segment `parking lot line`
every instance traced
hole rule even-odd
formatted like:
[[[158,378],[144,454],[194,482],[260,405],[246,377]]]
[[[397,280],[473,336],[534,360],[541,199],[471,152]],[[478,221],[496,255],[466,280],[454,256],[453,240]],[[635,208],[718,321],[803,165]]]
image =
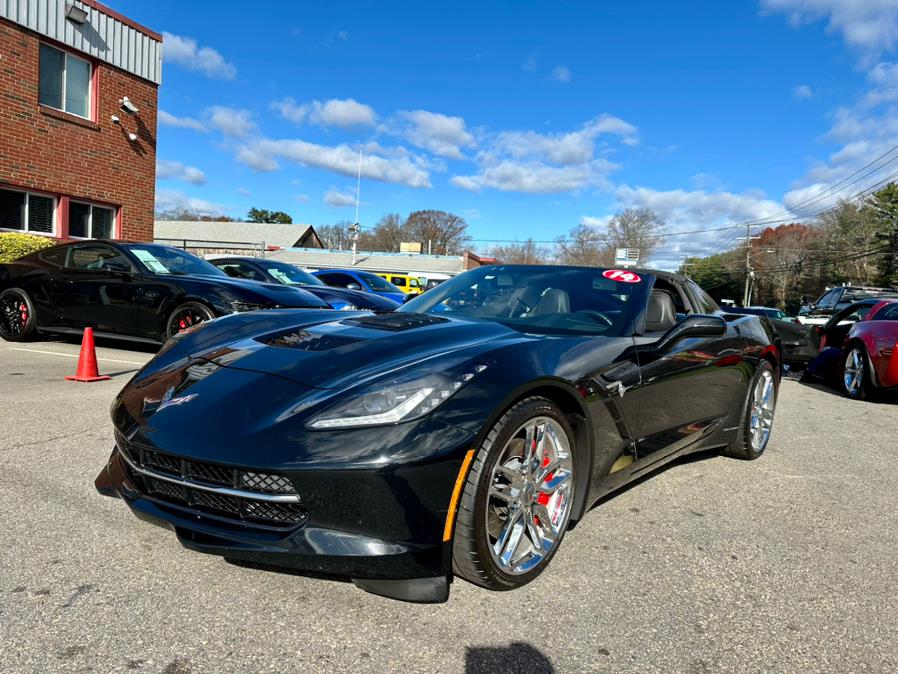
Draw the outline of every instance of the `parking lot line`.
[[[73,354],[18,347],[6,347],[6,350],[18,351],[25,352],[42,354],[60,356],[74,358],[78,358],[79,354]],[[98,360],[106,362],[143,366],[144,362],[116,359],[103,357],[98,355]]]

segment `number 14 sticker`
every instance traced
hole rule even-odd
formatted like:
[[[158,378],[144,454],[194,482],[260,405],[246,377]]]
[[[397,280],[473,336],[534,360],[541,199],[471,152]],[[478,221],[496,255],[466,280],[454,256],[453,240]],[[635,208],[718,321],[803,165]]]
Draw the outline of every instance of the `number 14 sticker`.
[[[627,283],[641,283],[641,277],[635,273],[630,271],[615,269],[611,269],[603,272],[603,277],[615,281]]]

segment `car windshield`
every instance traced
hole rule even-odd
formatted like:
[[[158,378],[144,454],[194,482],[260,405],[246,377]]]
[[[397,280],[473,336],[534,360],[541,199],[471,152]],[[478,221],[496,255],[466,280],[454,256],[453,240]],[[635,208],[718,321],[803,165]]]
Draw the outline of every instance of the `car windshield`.
[[[620,336],[641,302],[648,280],[633,272],[595,268],[524,265],[484,267],[466,272],[445,282],[401,306],[398,311],[462,317],[496,321],[527,332],[562,333],[585,333]]]
[[[402,290],[388,281],[375,274],[366,272],[357,272],[357,275],[373,290],[377,292],[388,292],[403,293]]]
[[[761,311],[770,318],[777,319],[782,319],[785,317],[785,313],[781,310],[774,308],[765,308]]]
[[[280,283],[287,285],[308,285],[323,286],[327,284],[311,274],[295,266],[287,263],[268,260],[257,260],[255,263],[263,268]]]
[[[198,257],[184,251],[164,246],[150,245],[131,245],[127,248],[140,262],[150,272],[158,274],[228,276],[224,272],[212,264]]]

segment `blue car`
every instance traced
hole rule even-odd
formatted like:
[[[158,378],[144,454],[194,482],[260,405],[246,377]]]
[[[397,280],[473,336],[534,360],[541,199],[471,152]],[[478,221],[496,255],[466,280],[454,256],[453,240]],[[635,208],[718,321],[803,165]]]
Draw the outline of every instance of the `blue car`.
[[[331,287],[315,276],[291,264],[279,261],[265,259],[241,257],[220,257],[208,261],[231,277],[284,285],[297,286],[323,300],[335,309],[342,310],[361,310],[383,312],[394,311],[400,304],[380,294],[360,291],[355,289]]]
[[[396,302],[403,303],[407,300],[407,295],[394,285],[381,277],[371,272],[357,270],[337,269],[319,270],[313,274],[329,286],[369,292],[388,298]]]

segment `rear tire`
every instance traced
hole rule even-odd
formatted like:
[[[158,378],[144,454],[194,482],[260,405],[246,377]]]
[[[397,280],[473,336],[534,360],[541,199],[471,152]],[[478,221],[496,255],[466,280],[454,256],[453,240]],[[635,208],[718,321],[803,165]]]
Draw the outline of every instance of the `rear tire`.
[[[874,391],[871,379],[870,362],[865,349],[862,345],[856,343],[851,345],[844,359],[841,383],[842,392],[849,398],[860,400],[866,400],[873,396]]]
[[[211,309],[202,303],[190,301],[177,306],[170,315],[166,324],[166,338],[170,339],[176,334],[193,326],[206,321],[213,320],[215,316]]]
[[[778,393],[778,385],[773,366],[767,360],[762,360],[759,364],[751,383],[745,403],[737,439],[724,450],[724,455],[745,460],[754,460],[760,457],[768,445],[772,429]]]
[[[453,548],[453,566],[455,574],[473,583],[492,590],[511,590],[525,585],[537,577],[547,566],[560,545],[568,525],[573,504],[576,462],[574,434],[565,415],[552,401],[541,397],[532,397],[512,405],[493,426],[475,456],[460,499]]]
[[[36,317],[33,305],[27,293],[19,288],[11,288],[0,293],[0,335],[5,341],[18,342],[28,341],[33,338],[37,327],[36,322]]]

